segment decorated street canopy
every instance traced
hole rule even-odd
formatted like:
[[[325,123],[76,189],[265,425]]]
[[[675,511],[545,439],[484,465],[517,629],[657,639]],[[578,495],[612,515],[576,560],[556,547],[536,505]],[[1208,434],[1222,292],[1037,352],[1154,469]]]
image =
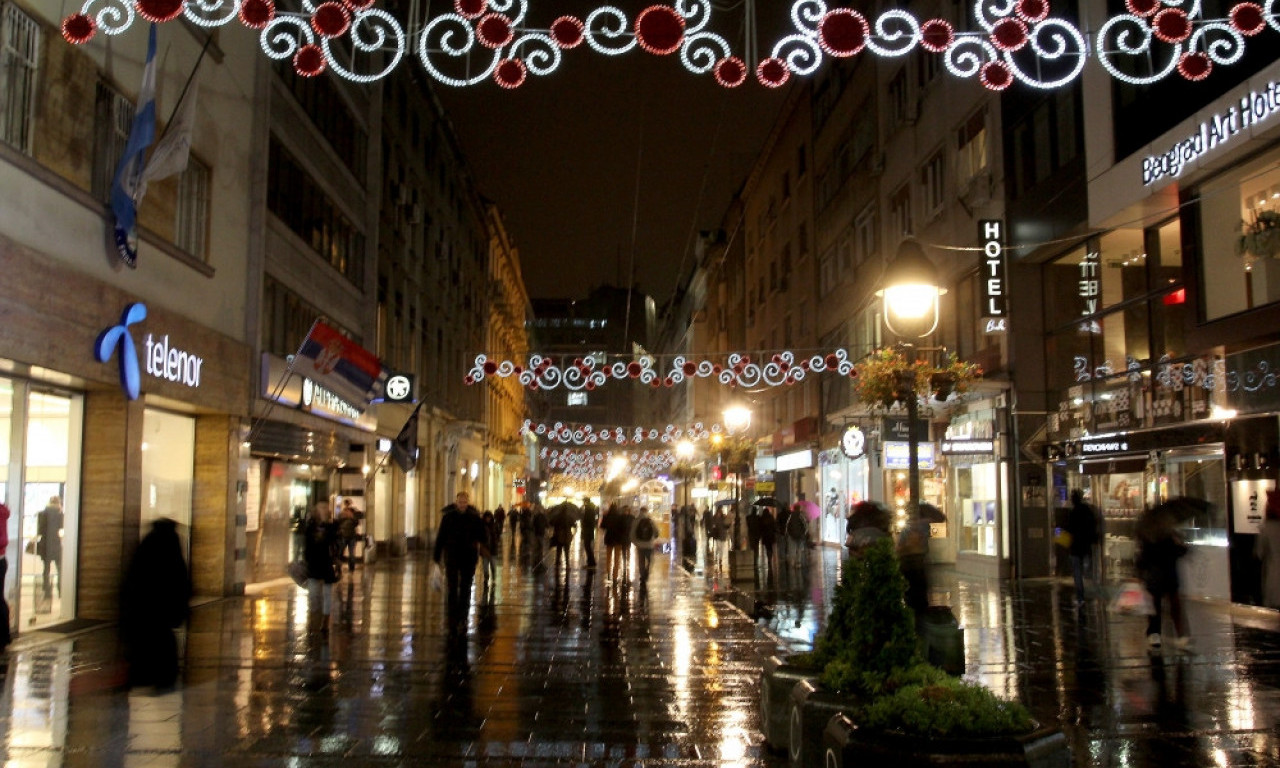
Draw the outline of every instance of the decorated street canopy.
[[[1248,37],[1280,29],[1275,0],[1229,4],[1224,18],[1207,18],[1202,0],[1126,0],[1125,10],[1089,30],[1067,16],[1055,16],[1051,0],[978,0],[972,6],[972,21],[962,30],[943,18],[920,17],[896,7],[873,16],[817,0],[795,0],[790,7],[790,24],[757,62],[748,54],[760,41],[732,41],[715,29],[725,24],[712,0],[683,0],[649,6],[633,16],[618,8],[604,4],[581,16],[557,14],[553,0],[494,0],[456,0],[440,14],[404,21],[375,6],[375,0],[230,0],[88,0],[62,23],[63,38],[74,44],[88,43],[98,32],[113,36],[130,28],[138,16],[159,23],[181,18],[206,28],[238,23],[258,34],[263,52],[274,60],[290,60],[299,75],[311,77],[328,70],[358,83],[379,80],[411,57],[437,82],[458,88],[492,82],[507,90],[521,86],[531,76],[548,76],[583,45],[599,55],[616,56],[639,49],[653,55],[675,57],[691,74],[712,76],[724,88],[737,88],[752,78],[765,87],[781,87],[794,75],[811,75],[825,60],[865,54],[888,59],[916,52],[939,56],[944,67],[957,78],[975,78],[996,92],[1017,83],[1036,88],[1054,88],[1076,80],[1091,57],[1114,78],[1136,84],[1152,83],[1174,75],[1193,81],[1206,78],[1216,66],[1234,65],[1244,54]]]

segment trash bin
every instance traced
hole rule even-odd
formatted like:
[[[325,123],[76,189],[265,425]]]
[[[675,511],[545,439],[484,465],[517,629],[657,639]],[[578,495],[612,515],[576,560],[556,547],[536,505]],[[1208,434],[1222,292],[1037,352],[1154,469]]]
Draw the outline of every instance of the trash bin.
[[[957,676],[962,675],[965,667],[963,631],[959,626],[958,621],[950,608],[946,606],[930,606],[920,617],[918,624],[921,645],[924,655],[928,662],[942,669],[949,674]]]

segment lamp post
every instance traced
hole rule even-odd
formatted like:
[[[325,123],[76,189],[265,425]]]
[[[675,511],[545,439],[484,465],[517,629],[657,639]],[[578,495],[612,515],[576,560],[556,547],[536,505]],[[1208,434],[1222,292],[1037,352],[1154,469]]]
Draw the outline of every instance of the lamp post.
[[[752,416],[751,410],[745,406],[735,404],[726,407],[722,414],[725,427],[729,434],[745,433],[750,429]],[[733,549],[738,549],[741,530],[740,526],[741,512],[738,507],[741,503],[740,482],[740,475],[736,468],[732,470],[733,476],[733,495],[735,512],[733,526]]]
[[[689,440],[682,440],[676,446],[675,452],[680,462],[682,484],[684,491],[684,506],[688,507],[689,501],[689,484],[692,474],[692,466],[691,461],[695,451],[694,445]]]
[[[940,316],[940,297],[947,291],[940,287],[936,268],[915,239],[907,239],[900,244],[896,256],[888,265],[883,280],[884,287],[875,293],[883,299],[883,316],[887,329],[897,337],[914,339],[927,337],[937,329]],[[917,421],[920,416],[914,368],[896,371],[896,385],[907,408],[909,461],[908,474],[908,508],[913,514],[917,512],[920,496]],[[909,365],[916,346],[910,341],[898,343]]]

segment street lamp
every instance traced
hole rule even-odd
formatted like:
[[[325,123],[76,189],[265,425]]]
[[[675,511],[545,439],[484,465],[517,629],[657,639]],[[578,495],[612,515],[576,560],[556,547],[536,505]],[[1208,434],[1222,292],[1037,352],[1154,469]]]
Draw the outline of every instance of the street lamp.
[[[875,293],[883,299],[883,313],[885,324],[889,331],[900,338],[924,338],[937,329],[940,317],[939,299],[947,291],[939,285],[937,269],[918,242],[908,238],[901,243],[895,257],[886,268],[882,289]],[[912,342],[899,342],[908,366],[906,370],[896,372],[898,389],[907,407],[909,458],[908,481],[908,509],[917,515],[920,496],[917,424],[919,409],[914,370],[910,366],[916,348]]]
[[[675,446],[675,452],[678,458],[681,470],[680,474],[684,491],[684,506],[688,507],[689,501],[689,485],[692,475],[692,461],[695,451],[693,443],[687,440],[682,440]]]
[[[726,407],[722,414],[724,424],[728,433],[733,434],[747,432],[750,428],[752,416],[752,411],[739,403]],[[740,541],[740,526],[741,512],[738,508],[741,503],[741,494],[739,489],[740,475],[735,464],[731,469],[733,480],[734,517],[733,526],[733,549],[737,549]],[[717,464],[723,464],[718,455]]]
[[[739,405],[734,405],[726,408],[723,412],[724,425],[730,434],[744,431],[750,427],[752,414],[750,409]]]

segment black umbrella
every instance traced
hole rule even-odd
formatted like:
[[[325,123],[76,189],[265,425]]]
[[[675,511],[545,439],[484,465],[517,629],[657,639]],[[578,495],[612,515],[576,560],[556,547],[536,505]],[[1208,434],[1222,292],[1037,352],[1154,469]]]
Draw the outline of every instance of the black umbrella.
[[[582,518],[582,510],[571,502],[565,501],[552,508],[551,512],[554,514],[561,512],[568,514],[571,519],[576,521]]]
[[[769,496],[764,496],[758,498],[752,502],[752,506],[766,506],[778,508],[783,508],[785,505],[778,501],[775,497]]]
[[[947,519],[944,513],[937,507],[931,504],[925,503],[918,504],[919,517],[931,523],[945,523]]]
[[[715,508],[721,508],[721,507],[734,505],[738,502],[736,499],[726,499],[715,502]]]

